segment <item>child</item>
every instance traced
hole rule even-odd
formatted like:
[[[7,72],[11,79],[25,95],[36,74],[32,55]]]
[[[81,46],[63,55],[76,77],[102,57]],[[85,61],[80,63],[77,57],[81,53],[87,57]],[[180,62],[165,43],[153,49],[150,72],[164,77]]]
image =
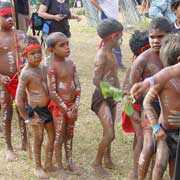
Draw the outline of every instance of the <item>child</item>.
[[[174,160],[176,156],[176,150],[179,134],[179,129],[168,122],[168,117],[172,110],[180,111],[180,78],[177,77],[165,82],[165,83],[160,85],[158,84],[154,86],[150,89],[145,97],[143,105],[147,116],[152,126],[154,134],[157,140],[157,145],[156,160],[152,180],[163,180],[163,174],[167,166],[168,160],[170,163],[170,176],[171,180],[173,179],[174,169]],[[164,66],[170,66],[180,62],[180,37],[176,34],[172,34],[165,39],[163,44],[161,48],[160,55]],[[153,100],[158,97],[161,104],[161,113],[159,120],[153,110],[152,105]]]
[[[96,88],[93,94],[91,108],[97,115],[103,127],[103,137],[99,145],[98,152],[95,160],[93,164],[93,167],[98,174],[103,177],[107,176],[107,172],[105,170],[102,166],[102,161],[104,157],[105,167],[110,168],[115,168],[111,158],[111,144],[115,137],[114,127],[114,123],[116,116],[116,104],[111,98],[105,99],[103,97],[100,90],[100,82],[105,81],[109,82],[114,87],[120,88],[120,84],[118,78],[118,74],[117,64],[113,52],[113,48],[119,47],[121,43],[122,39],[122,35],[123,27],[117,20],[111,18],[107,18],[100,23],[97,28],[97,32],[101,39],[100,49],[98,51],[96,57],[94,69],[94,75],[93,82]]]
[[[17,78],[19,62],[17,48],[17,43],[19,39],[24,37],[24,34],[21,33],[14,30],[13,25],[13,20],[12,16],[13,10],[11,7],[10,3],[6,2],[0,2],[0,58],[0,93],[0,100],[2,113],[2,117],[5,135],[5,139],[7,147],[7,149],[5,153],[6,159],[9,161],[14,161],[16,158],[11,142],[11,124],[13,111],[12,104],[13,100],[15,96],[17,84]],[[19,116],[19,122],[21,130],[22,144],[22,149],[25,150],[27,144],[25,127],[24,122]]]
[[[141,81],[147,77],[148,77],[156,73],[161,70],[163,66],[161,60],[160,62],[159,51],[161,46],[161,42],[164,36],[171,31],[171,27],[170,24],[167,19],[163,18],[156,18],[151,21],[149,28],[149,41],[151,48],[147,50],[141,54],[137,57],[135,62],[132,65],[129,79],[130,79],[131,86],[132,85],[137,82]],[[153,144],[152,133],[152,129],[149,124],[145,119],[145,116],[143,110],[141,113],[141,118],[144,136],[144,140],[142,152],[141,152],[139,160],[138,175],[139,180],[143,180],[145,179],[148,168],[151,158],[153,154]],[[154,101],[153,106],[158,116],[160,110],[158,100]],[[142,101],[141,99],[140,102]]]
[[[52,160],[54,140],[54,129],[52,120],[52,116],[48,110],[48,105],[50,100],[48,91],[47,82],[47,72],[45,68],[40,65],[42,58],[41,46],[40,45],[36,38],[31,36],[27,36],[23,41],[22,50],[23,48],[23,56],[27,59],[27,63],[21,72],[16,97],[16,103],[19,111],[21,115],[25,120],[25,122],[32,126],[33,133],[34,137],[34,142],[33,146],[34,152],[35,167],[34,174],[39,178],[48,178],[48,176],[43,169],[41,163],[41,148],[43,140],[44,133],[44,129],[46,129],[48,136],[48,141],[46,147],[45,171],[52,171]],[[26,103],[26,99],[28,99],[28,105],[31,107],[28,107],[28,113],[25,106]]]
[[[140,114],[141,108],[139,104],[134,104],[134,108],[135,110],[132,116],[130,117],[125,114],[125,112],[122,112],[122,126],[125,132],[133,132],[135,133],[134,142],[134,167],[132,172],[130,176],[131,176],[131,179],[138,179],[138,162],[140,154],[142,149],[143,141],[143,136],[141,124],[141,119]],[[129,45],[133,53],[132,62],[134,62],[139,55],[146,50],[150,48],[148,37],[148,32],[146,31],[142,31],[136,30],[132,35],[129,41]],[[129,76],[131,69],[132,68],[129,68],[126,74],[124,81],[122,85],[122,89],[128,93],[129,93],[131,87],[129,81]]]
[[[64,142],[65,151],[67,164],[67,168],[71,171],[77,170],[72,161],[72,145],[74,129],[75,121],[77,120],[77,116],[80,98],[80,85],[79,80],[77,74],[76,67],[72,61],[66,59],[70,54],[69,43],[67,37],[63,33],[57,32],[55,33],[51,33],[48,37],[46,42],[48,49],[53,56],[53,58],[50,63],[48,69],[48,83],[49,91],[51,95],[52,101],[49,106],[50,110],[52,110],[53,117],[55,129],[55,155],[57,163],[59,169],[62,170],[63,167],[62,162],[62,146]]]
[[[172,11],[175,15],[176,17],[176,21],[172,23],[172,32],[176,33],[180,32],[180,0],[172,0],[171,3],[171,7]]]

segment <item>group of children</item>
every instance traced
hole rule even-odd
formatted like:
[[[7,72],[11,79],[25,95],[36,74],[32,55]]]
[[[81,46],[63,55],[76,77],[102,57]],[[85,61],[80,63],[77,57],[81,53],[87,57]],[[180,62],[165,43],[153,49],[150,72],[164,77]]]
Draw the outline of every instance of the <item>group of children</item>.
[[[12,101],[15,99],[19,117],[19,121],[22,137],[22,149],[26,150],[28,145],[28,139],[26,135],[28,130],[28,125],[31,125],[34,137],[33,150],[35,165],[35,169],[34,174],[40,178],[48,178],[47,172],[53,171],[57,169],[62,170],[64,166],[62,162],[62,146],[64,143],[67,167],[71,171],[77,170],[72,160],[72,146],[74,127],[77,117],[81,90],[76,68],[74,64],[71,60],[67,59],[70,54],[70,50],[67,37],[62,33],[58,32],[50,34],[46,39],[47,49],[52,55],[51,60],[47,67],[41,66],[42,56],[41,46],[36,38],[14,30],[12,17],[13,11],[9,3],[4,2],[0,2],[0,54],[1,58],[0,75],[0,98],[5,137],[7,147],[6,154],[6,159],[13,162],[16,158],[11,142]],[[154,85],[153,79],[149,77],[154,75],[166,66],[170,66],[179,62],[180,56],[180,36],[177,34],[170,34],[172,27],[166,18],[158,18],[151,21],[148,32],[136,31],[130,41],[130,46],[134,54],[133,61],[122,87],[129,93],[132,86],[138,82],[143,81],[151,83],[151,90],[135,94],[132,89],[131,94],[136,97],[136,104],[139,108],[135,108],[133,115],[129,117],[131,121],[135,133],[134,152],[134,167],[130,179],[143,180],[145,179],[152,156],[156,154],[152,175],[152,180],[162,180],[164,172],[168,163],[170,168],[169,174],[171,179],[173,179],[174,171],[174,162],[179,130],[173,123],[173,117],[170,122],[168,118],[172,110],[180,111],[180,81],[179,77],[166,81],[162,84]],[[117,64],[113,50],[121,45],[122,41],[123,27],[121,23],[111,18],[107,18],[100,23],[97,28],[97,32],[101,40],[95,61],[93,81],[95,88],[92,98],[91,109],[96,113],[103,127],[103,136],[99,145],[97,154],[92,166],[101,177],[106,178],[108,174],[104,167],[111,169],[115,166],[111,157],[111,144],[115,137],[116,102],[111,98],[105,99],[102,95],[100,88],[100,82],[103,81],[109,82],[114,87],[120,88],[120,84],[118,78],[118,73]],[[42,167],[41,158],[41,150],[44,134],[44,128],[47,132],[47,143],[45,151],[45,163]],[[55,152],[55,156],[57,167],[55,168],[52,163],[53,151]],[[26,59],[26,63],[22,64],[22,59]],[[180,0],[179,3],[175,10],[180,6]]]

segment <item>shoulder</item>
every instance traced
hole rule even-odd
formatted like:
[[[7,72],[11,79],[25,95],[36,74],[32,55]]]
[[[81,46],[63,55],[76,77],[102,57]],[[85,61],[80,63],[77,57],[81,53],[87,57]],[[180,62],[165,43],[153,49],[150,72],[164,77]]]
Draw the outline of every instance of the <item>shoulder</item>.
[[[28,81],[29,79],[29,71],[25,68],[27,67],[24,67],[21,72],[20,75],[20,80],[23,81]]]

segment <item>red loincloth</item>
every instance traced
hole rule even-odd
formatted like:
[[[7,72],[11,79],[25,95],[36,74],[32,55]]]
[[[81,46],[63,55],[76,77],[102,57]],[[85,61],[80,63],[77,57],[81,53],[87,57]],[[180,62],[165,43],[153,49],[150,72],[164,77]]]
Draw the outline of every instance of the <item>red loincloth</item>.
[[[122,127],[125,132],[130,133],[134,133],[134,131],[131,121],[130,117],[123,111],[121,115],[122,123]],[[136,104],[133,104],[134,109],[139,112],[140,112],[141,108],[141,106],[140,105],[135,103]]]
[[[12,97],[15,98],[17,88],[18,84],[18,73],[20,72],[18,72],[10,79],[12,80],[8,83],[7,88]]]
[[[65,119],[67,122],[67,123],[71,123],[73,119],[69,118],[66,111],[61,107],[56,104],[53,100],[51,100],[48,106],[48,110],[52,113],[53,117],[57,117],[62,115]],[[65,103],[68,108],[72,107],[73,103],[66,103],[65,101]]]

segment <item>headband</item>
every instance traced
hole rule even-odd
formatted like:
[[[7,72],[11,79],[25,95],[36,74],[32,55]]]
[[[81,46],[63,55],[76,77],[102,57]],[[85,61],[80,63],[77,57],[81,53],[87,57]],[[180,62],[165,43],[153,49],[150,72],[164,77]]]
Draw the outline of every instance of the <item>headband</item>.
[[[26,47],[23,52],[22,55],[25,56],[26,56],[28,52],[29,52],[33,49],[36,49],[41,48],[41,45],[37,43],[36,44],[32,44]]]
[[[14,13],[13,9],[9,7],[10,8],[6,8],[0,9],[0,16],[6,15],[10,15]]]
[[[102,39],[101,40],[99,46],[99,50],[102,46],[103,48],[103,45],[104,41],[112,38],[119,34],[119,32],[114,32],[110,34],[109,35]]]

